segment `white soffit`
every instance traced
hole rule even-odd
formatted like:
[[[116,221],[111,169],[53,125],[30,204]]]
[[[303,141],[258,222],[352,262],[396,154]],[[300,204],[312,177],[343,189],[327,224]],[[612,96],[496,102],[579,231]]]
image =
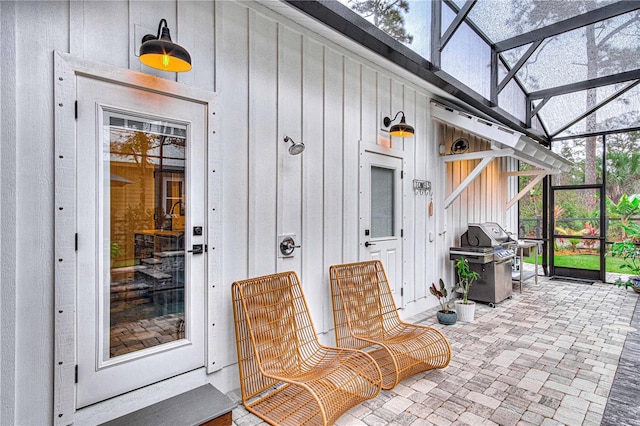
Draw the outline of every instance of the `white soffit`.
[[[572,163],[523,134],[496,123],[472,115],[465,112],[452,109],[432,100],[432,117],[436,120],[476,135],[491,142],[493,149],[514,149],[511,156],[543,170],[550,174],[555,174],[562,171],[567,172],[571,170]]]

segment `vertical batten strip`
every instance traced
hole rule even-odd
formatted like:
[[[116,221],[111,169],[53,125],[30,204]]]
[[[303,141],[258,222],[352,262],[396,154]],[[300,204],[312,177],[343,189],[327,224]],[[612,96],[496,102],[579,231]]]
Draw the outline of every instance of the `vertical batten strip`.
[[[301,170],[304,153],[293,156],[289,154],[288,150],[291,145],[284,143],[284,135],[288,136],[298,143],[304,143],[302,136],[302,36],[298,33],[292,31],[278,24],[278,55],[277,68],[278,72],[277,89],[277,155],[278,159],[277,180],[277,234],[296,234],[295,245],[301,245],[300,240],[302,231],[301,226],[301,211],[302,207],[301,192]],[[294,270],[301,271],[302,259],[301,253],[305,247],[293,251],[293,256],[285,258],[277,257],[277,272]]]
[[[323,242],[324,275],[326,279],[330,265],[340,263],[343,256],[342,251],[342,242],[343,226],[342,222],[343,178],[343,119],[344,115],[343,104],[343,82],[344,78],[343,69],[344,56],[336,51],[324,46],[324,166],[323,173],[324,191],[323,195],[324,203],[324,222],[325,232]],[[322,329],[330,329],[332,322],[332,305],[328,286],[325,286],[322,296]]]
[[[361,108],[361,65],[349,58],[345,58],[344,65],[344,105],[343,156],[343,225],[342,262],[354,262],[358,260],[358,240],[359,236],[358,209],[358,168],[353,166],[358,164],[360,132],[360,125],[362,121]]]
[[[301,119],[304,124],[302,128],[302,139],[305,144],[305,150],[302,154],[302,235],[300,241],[303,247],[302,254],[302,282],[313,283],[314,287],[313,292],[309,294],[311,300],[320,300],[324,290],[319,277],[325,278],[322,274],[326,273],[323,260],[324,225],[323,219],[324,207],[324,188],[322,180],[323,172],[323,151],[324,135],[323,112],[323,98],[324,84],[323,71],[324,57],[323,46],[309,37],[304,37],[302,48],[302,114]],[[323,306],[319,303],[311,303],[309,308],[319,331],[325,332],[332,328],[332,325],[323,324],[320,320],[323,316],[322,312]]]
[[[418,227],[416,223],[416,205],[420,202],[422,197],[416,197],[413,191],[413,180],[418,178],[415,173],[414,160],[416,153],[416,144],[421,134],[419,131],[418,134],[412,137],[400,139],[403,149],[403,164],[404,178],[402,182],[403,200],[401,222],[400,226],[403,231],[402,244],[402,259],[403,295],[402,300],[404,306],[415,300],[416,288],[416,234]],[[406,122],[416,127],[416,91],[406,85],[402,85],[402,110],[406,113]]]
[[[414,241],[412,253],[414,258],[412,266],[413,276],[414,299],[418,300],[426,296],[427,269],[433,271],[433,266],[427,267],[431,262],[434,256],[426,256],[428,240],[427,230],[429,194],[417,195],[413,194],[411,181],[406,181],[410,188],[409,196],[414,198],[414,207],[411,212],[415,226],[413,233]],[[414,171],[413,179],[430,180],[426,175],[426,164],[427,160],[425,150],[428,137],[428,128],[425,117],[425,109],[428,102],[422,94],[415,92],[415,115],[412,123],[415,128],[416,134],[411,140],[413,148],[413,154],[406,156]]]
[[[0,261],[3,266],[0,275],[0,346],[2,350],[2,361],[0,365],[0,399],[2,406],[0,413],[0,424],[16,424],[16,376],[17,366],[16,335],[18,327],[17,320],[17,272],[14,265],[17,265],[17,214],[15,206],[17,205],[17,115],[16,111],[17,101],[16,77],[17,73],[17,55],[5,54],[0,59],[0,130],[0,161],[0,191],[2,198],[0,204]],[[0,47],[3,52],[13,52],[16,45],[17,22],[15,2],[0,2]]]
[[[278,24],[251,10],[249,16],[250,37],[249,42],[249,195],[249,275],[254,276],[275,273],[277,256],[275,239],[277,231],[277,215],[275,202],[277,195],[277,173],[278,163],[277,152],[280,141],[277,132],[277,25]]]

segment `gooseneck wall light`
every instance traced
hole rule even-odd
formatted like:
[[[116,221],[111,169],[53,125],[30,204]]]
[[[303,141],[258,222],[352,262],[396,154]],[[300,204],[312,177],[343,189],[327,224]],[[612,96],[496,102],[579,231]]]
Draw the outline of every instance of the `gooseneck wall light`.
[[[404,137],[410,137],[414,135],[414,126],[408,125],[405,121],[405,115],[403,111],[399,111],[392,120],[390,117],[384,117],[383,122],[384,127],[387,128],[391,125],[389,129],[389,133],[391,136]],[[401,113],[402,115],[399,123],[392,125],[391,124]]]
[[[301,142],[296,142],[288,136],[284,136],[284,142],[286,143],[290,142],[293,144],[289,147],[288,151],[290,155],[295,155],[299,154],[303,152],[305,148],[305,145]]]
[[[140,61],[147,66],[157,69],[170,72],[183,72],[188,71],[192,68],[190,55],[186,49],[179,45],[172,42],[166,20],[161,18],[158,28],[157,36],[150,34],[145,35],[142,40],[142,44],[140,48]]]

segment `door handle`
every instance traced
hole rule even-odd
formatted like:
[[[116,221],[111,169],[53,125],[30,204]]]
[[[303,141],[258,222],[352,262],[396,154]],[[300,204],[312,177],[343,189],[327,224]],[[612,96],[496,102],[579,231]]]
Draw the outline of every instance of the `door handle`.
[[[198,254],[202,254],[206,251],[207,251],[206,245],[203,246],[203,244],[195,244],[192,246],[192,250],[189,250],[188,253]]]
[[[376,245],[375,243],[371,243],[368,241],[364,243],[365,247],[370,247],[368,246]]]

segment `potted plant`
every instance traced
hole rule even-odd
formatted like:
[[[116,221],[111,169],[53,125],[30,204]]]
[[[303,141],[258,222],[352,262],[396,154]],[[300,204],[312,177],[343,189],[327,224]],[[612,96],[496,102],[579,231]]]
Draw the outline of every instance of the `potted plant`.
[[[456,311],[460,320],[463,321],[470,322],[474,320],[475,310],[475,302],[468,300],[468,295],[471,285],[480,277],[478,273],[474,271],[471,271],[469,263],[467,259],[462,256],[455,261],[454,266],[458,279],[456,291],[462,294],[462,300],[456,300]]]
[[[627,288],[632,287],[635,291],[640,293],[640,246],[633,239],[640,237],[640,225],[634,222],[629,222],[627,225],[619,225],[624,228],[629,238],[626,241],[616,242],[612,244],[609,252],[611,256],[623,258],[623,262],[620,268],[628,271],[630,275],[625,282],[619,277],[615,284],[618,286]]]
[[[437,313],[437,318],[440,324],[447,325],[452,325],[456,323],[457,319],[457,313],[450,308],[450,302],[448,299],[448,293],[446,289],[445,285],[442,279],[440,279],[439,282],[440,289],[438,290],[433,282],[430,288],[431,294],[437,297],[440,304],[441,309]]]
[[[110,264],[111,268],[113,268],[115,264],[117,258],[122,255],[122,249],[121,249],[119,244],[115,242],[111,242],[110,247]]]

